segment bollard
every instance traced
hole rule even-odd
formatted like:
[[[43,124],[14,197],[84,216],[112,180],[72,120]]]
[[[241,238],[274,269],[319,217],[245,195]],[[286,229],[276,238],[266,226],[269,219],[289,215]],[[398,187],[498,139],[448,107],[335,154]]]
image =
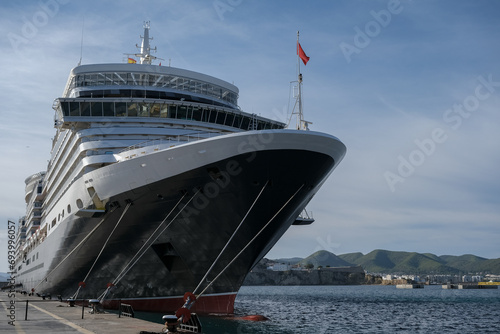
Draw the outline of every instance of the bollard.
[[[25,317],[25,322],[27,320],[28,312],[28,300],[26,300],[26,304]]]

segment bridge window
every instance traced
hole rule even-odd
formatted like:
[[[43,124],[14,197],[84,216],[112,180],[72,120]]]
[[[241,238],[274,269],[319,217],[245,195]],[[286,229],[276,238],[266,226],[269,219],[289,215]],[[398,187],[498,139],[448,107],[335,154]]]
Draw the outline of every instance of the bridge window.
[[[103,102],[103,115],[107,117],[113,117],[114,115],[114,103],[112,102]]]
[[[125,102],[115,102],[115,108],[116,116],[118,117],[122,117],[127,116],[127,107]]]
[[[80,105],[81,112],[81,116],[89,116],[91,115],[91,111],[90,104],[89,102],[82,102]]]
[[[230,126],[232,126],[234,121],[234,114],[230,113],[227,113],[225,123],[225,125]]]
[[[144,101],[140,102],[108,101],[101,102],[87,101],[80,101],[72,98],[71,101],[59,100],[61,111],[64,117],[136,117],[171,118],[186,120],[191,120],[201,122],[207,122],[247,130],[248,130],[253,121],[257,130],[284,128],[284,124],[277,122],[260,119],[251,119],[256,116],[247,115],[243,115],[238,112],[223,108],[215,109],[214,107],[208,108],[202,105],[182,105],[163,102],[157,100],[149,102]]]
[[[147,103],[138,103],[138,115],[136,116],[143,117],[149,117],[149,107]]]
[[[101,116],[103,115],[103,111],[102,102],[91,102],[91,115],[94,116]]]
[[[153,117],[159,117],[160,115],[160,104],[156,103],[152,104],[151,103],[150,116]]]
[[[131,117],[136,117],[137,115],[137,103],[128,103],[128,116]]]
[[[168,108],[169,108],[168,104],[161,104],[160,107],[160,117],[164,118],[168,117]]]

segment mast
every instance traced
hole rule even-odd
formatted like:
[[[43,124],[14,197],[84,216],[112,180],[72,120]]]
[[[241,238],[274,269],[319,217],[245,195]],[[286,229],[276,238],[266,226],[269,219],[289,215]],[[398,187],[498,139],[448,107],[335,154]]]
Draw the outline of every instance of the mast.
[[[295,114],[297,115],[296,130],[309,130],[308,125],[312,123],[305,120],[303,115],[302,94],[302,86],[303,78],[300,69],[300,63],[301,59],[299,49],[299,31],[297,31],[297,47],[298,81],[297,87],[298,93],[296,97],[296,101],[291,117]],[[298,111],[295,111],[297,107]]]
[[[159,59],[164,60],[155,56],[151,55],[151,52],[156,52],[157,48],[150,48],[150,42],[153,38],[149,38],[150,21],[144,21],[144,36],[140,36],[142,40],[141,46],[137,45],[135,46],[139,49],[140,53],[132,54],[126,54],[128,55],[132,55],[139,58],[139,64],[146,64],[151,65],[153,60]]]

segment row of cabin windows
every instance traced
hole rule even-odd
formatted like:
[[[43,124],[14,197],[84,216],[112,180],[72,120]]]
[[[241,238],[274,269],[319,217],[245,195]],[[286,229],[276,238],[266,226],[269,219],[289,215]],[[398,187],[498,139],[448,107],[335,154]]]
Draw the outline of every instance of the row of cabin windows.
[[[26,261],[26,265],[29,265],[31,261],[32,262],[35,262],[33,261],[38,260],[39,256],[39,255],[38,251],[35,256],[34,254],[31,259],[27,259]],[[19,266],[19,271],[21,268],[21,266]]]
[[[284,127],[282,123],[264,121],[255,119],[250,116],[242,115],[220,109],[205,108],[200,106],[169,104],[165,103],[129,102],[93,102],[95,101],[76,102],[60,101],[61,108],[64,116],[103,117],[145,117],[168,118],[206,122],[239,128],[244,130],[253,129],[261,130],[268,129],[279,129]]]
[[[52,223],[48,225],[48,229],[50,232],[50,229],[54,227],[58,221],[59,222],[64,216],[65,210],[63,209],[62,213],[59,214],[57,220],[55,217],[52,222]],[[33,255],[32,259],[27,259],[26,261],[26,265],[28,265],[36,260],[38,260],[38,255],[39,257],[38,251],[35,258],[35,255]],[[82,201],[79,198],[76,203],[79,208],[83,207]],[[71,206],[72,205],[68,204],[67,209],[68,214],[72,213],[71,212]],[[21,265],[19,268],[20,271],[21,267]]]
[[[62,218],[63,220],[65,213],[65,211],[64,208],[60,214],[58,214],[58,217],[53,219],[53,221],[49,224],[48,228],[49,230],[54,227],[57,223],[61,221]],[[67,209],[67,213],[70,214],[71,212],[71,206],[72,205],[68,204]]]

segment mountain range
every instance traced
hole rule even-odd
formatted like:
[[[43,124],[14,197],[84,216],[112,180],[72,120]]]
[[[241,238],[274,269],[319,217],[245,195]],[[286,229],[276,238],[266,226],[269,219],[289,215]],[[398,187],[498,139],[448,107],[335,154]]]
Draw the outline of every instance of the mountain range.
[[[263,259],[260,264],[266,264],[270,261],[277,263],[284,263],[292,265],[298,264],[304,267],[309,266],[320,267],[339,267],[360,266],[366,271],[370,273],[382,273],[421,274],[458,274],[479,273],[500,275],[500,258],[496,259],[488,259],[470,254],[460,255],[462,256],[443,255],[439,256],[429,253],[422,253],[398,251],[380,250],[375,250],[365,255],[359,252],[336,255],[325,250],[321,250],[314,253],[305,258],[296,257],[290,258],[272,259],[274,260]],[[11,275],[4,273],[0,273],[0,282],[8,280]]]
[[[384,250],[375,250],[365,255],[359,252],[337,255],[327,251],[322,250],[312,254],[305,258],[287,258],[272,260],[279,263],[298,264],[302,266],[313,265],[316,269],[318,266],[329,267],[362,266],[367,272],[376,273],[428,274],[455,274],[478,273],[500,274],[500,259],[489,259],[469,254],[459,256],[445,255],[439,256],[429,253],[422,253]]]

